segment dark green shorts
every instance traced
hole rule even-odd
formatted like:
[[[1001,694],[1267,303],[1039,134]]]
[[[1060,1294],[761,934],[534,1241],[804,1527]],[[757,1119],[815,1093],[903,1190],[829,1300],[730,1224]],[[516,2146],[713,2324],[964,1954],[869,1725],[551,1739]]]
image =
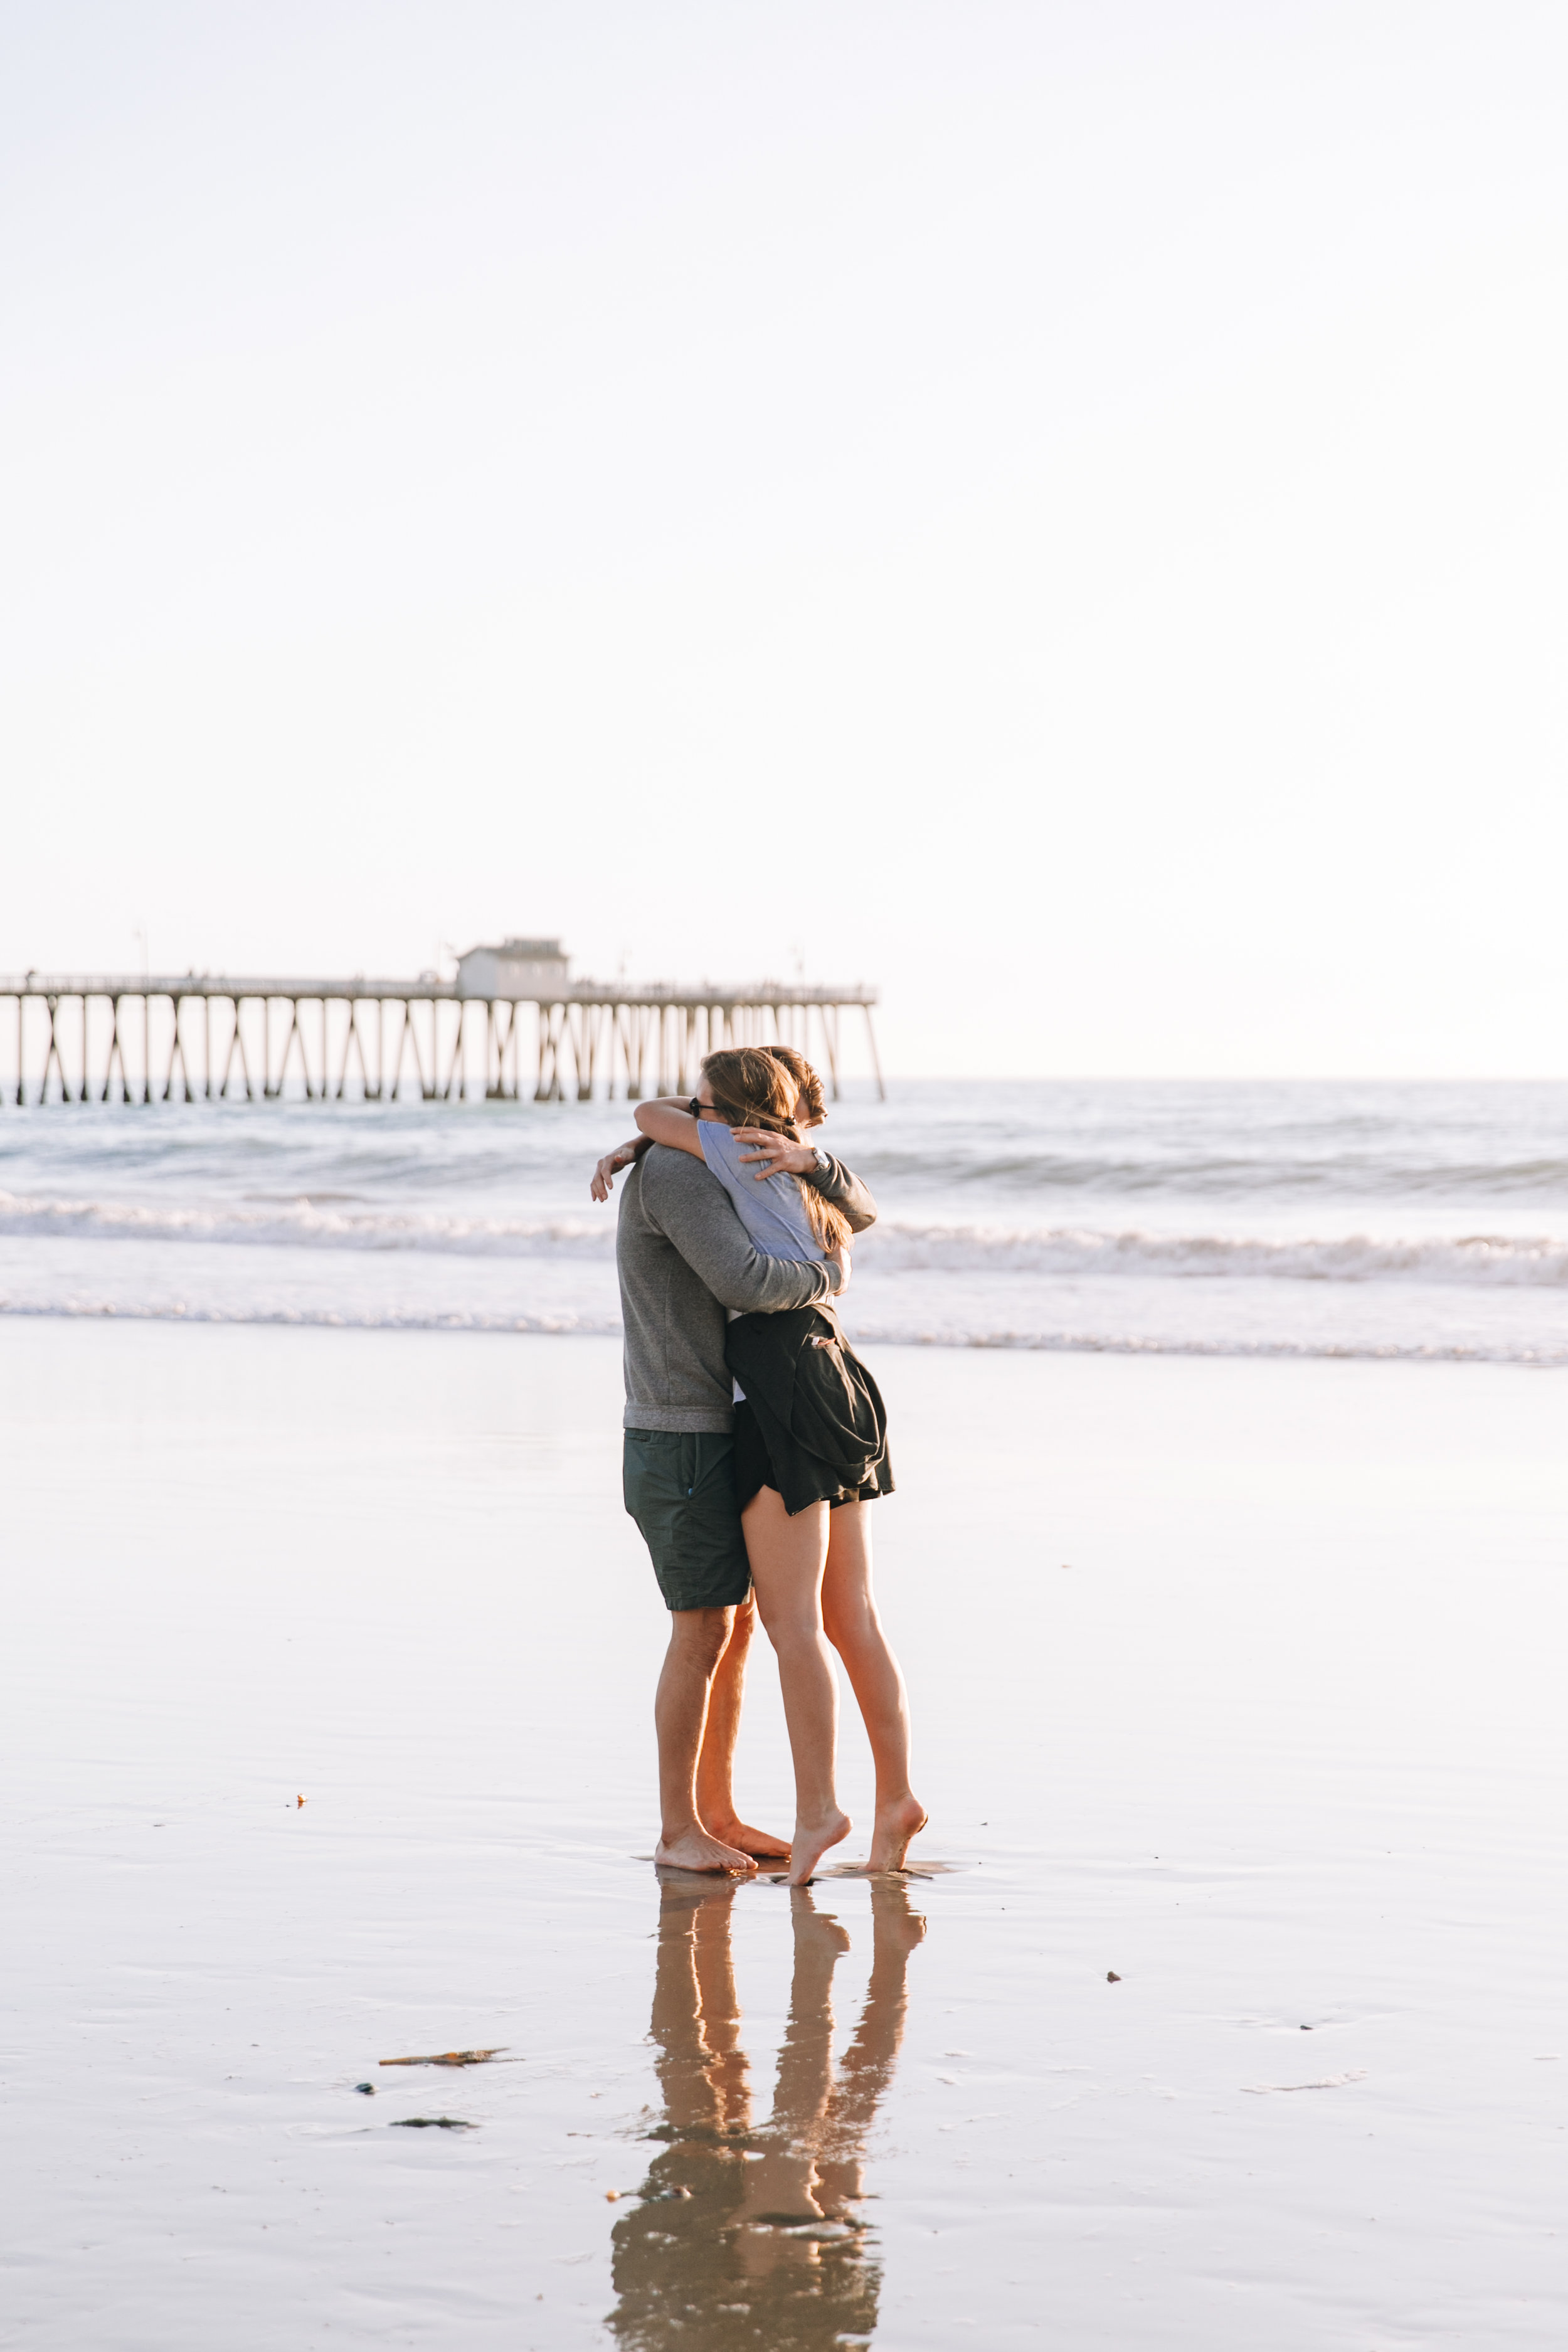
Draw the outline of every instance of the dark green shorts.
[[[625,1430],[623,1475],[625,1506],[647,1542],[663,1599],[671,1611],[737,1606],[750,1595],[751,1578],[736,1495],[733,1439],[729,1433]]]

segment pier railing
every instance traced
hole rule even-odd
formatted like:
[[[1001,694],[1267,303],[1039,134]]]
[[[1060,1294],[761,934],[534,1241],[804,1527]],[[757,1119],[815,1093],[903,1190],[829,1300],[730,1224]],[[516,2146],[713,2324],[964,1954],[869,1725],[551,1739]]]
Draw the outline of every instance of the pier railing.
[[[448,980],[235,978],[209,975],[29,974],[0,978],[0,1054],[15,1039],[15,1072],[0,1075],[0,1100],[16,1103],[275,1098],[301,1092],[307,1099],[531,1099],[542,1101],[689,1092],[702,1055],[728,1045],[790,1044],[821,1066],[837,1099],[842,1062],[841,1014],[860,1013],[879,1096],[883,1089],[871,1013],[879,994],[867,987],[811,988],[770,982],[691,989],[574,982],[552,997],[468,994]]]

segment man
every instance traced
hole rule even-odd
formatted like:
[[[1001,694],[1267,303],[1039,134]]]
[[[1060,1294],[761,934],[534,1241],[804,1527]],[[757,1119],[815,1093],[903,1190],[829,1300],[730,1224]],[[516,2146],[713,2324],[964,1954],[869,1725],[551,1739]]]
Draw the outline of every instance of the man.
[[[655,1698],[662,1823],[655,1861],[692,1871],[753,1872],[758,1858],[788,1858],[788,1844],[739,1821],[731,1781],[746,1659],[755,1618],[732,1468],[732,1381],[724,1357],[725,1311],[776,1311],[816,1303],[840,1291],[847,1278],[847,1260],[801,1264],[760,1255],[719,1181],[699,1160],[682,1151],[627,1145],[598,1163],[594,1197],[606,1199],[616,1172],[628,1168],[617,1223],[617,1263],[625,1333],[624,1488],[626,1507],[644,1536],[671,1621],[670,1638]],[[827,1153],[799,1146],[781,1163],[772,1138],[774,1166],[801,1160],[800,1173],[837,1204],[857,1233],[875,1222],[876,1207],[865,1187]]]

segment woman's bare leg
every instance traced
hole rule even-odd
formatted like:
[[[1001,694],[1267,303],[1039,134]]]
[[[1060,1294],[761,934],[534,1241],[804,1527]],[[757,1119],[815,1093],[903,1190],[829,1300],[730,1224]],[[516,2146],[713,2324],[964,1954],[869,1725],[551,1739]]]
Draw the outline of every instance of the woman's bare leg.
[[[847,1834],[852,1823],[838,1807],[835,1786],[837,1687],[822,1623],[822,1583],[827,1547],[827,1505],[815,1503],[791,1518],[777,1491],[763,1486],[742,1514],[760,1616],[775,1649],[796,1781],[797,1816],[791,1849],[790,1880],[796,1885],[809,1881],[823,1853]]]
[[[876,1815],[868,1867],[875,1872],[902,1869],[910,1839],[925,1825],[927,1816],[910,1784],[910,1732],[907,1693],[899,1664],[882,1632],[873,1593],[868,1506],[848,1502],[831,1511],[822,1601],[826,1634],[842,1658],[866,1726],[876,1770]]]

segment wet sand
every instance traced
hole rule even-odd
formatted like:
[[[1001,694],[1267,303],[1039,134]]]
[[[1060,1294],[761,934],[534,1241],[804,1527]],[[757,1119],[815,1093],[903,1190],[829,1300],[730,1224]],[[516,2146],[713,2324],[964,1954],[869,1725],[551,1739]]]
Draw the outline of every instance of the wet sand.
[[[1568,1913],[1562,1685],[1568,1455],[1560,1378],[1484,1367],[1124,1360],[879,1349],[901,1492],[878,1509],[881,1594],[915,1693],[931,1876],[712,1887],[652,1872],[648,1703],[664,1621],[618,1491],[618,1354],[610,1341],[3,1320],[6,1947],[2,2030],[9,2167],[3,2293],[10,2341],[52,2347],[1555,2347],[1568,2320]],[[788,1775],[766,1648],[754,1667],[740,1787],[753,1820],[788,1822]],[[383,2068],[383,2058],[500,2045],[486,2065]],[[846,1800],[868,1822],[868,1764],[847,1718]]]

